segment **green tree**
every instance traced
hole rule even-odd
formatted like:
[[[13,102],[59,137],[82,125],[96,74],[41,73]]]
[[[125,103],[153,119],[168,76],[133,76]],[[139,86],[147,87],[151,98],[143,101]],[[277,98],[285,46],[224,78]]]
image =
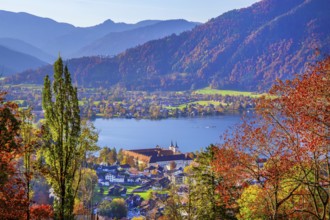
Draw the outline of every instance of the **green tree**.
[[[82,160],[85,156],[85,150],[83,146],[79,144],[80,132],[80,119],[77,94],[77,89],[72,86],[70,74],[67,67],[63,67],[63,62],[60,57],[54,64],[54,80],[52,84],[48,75],[45,77],[44,86],[42,93],[42,106],[45,113],[45,122],[43,132],[43,136],[45,143],[41,153],[38,155],[43,155],[42,159],[42,170],[45,175],[47,180],[53,189],[56,197],[54,202],[55,214],[56,218],[61,219],[73,219],[74,198],[75,198],[79,184],[75,184],[75,177],[80,169]]]
[[[87,165],[87,160],[93,157],[94,156],[93,153],[94,152],[100,149],[101,148],[97,145],[98,137],[98,133],[95,128],[92,122],[86,120],[82,120],[81,123],[81,133],[79,139],[79,143],[81,146],[81,151],[82,149],[85,153],[84,160],[84,167],[88,166]]]
[[[193,165],[184,168],[186,176],[185,184],[187,188],[183,194],[179,195],[177,186],[172,186],[169,195],[169,197],[166,202],[165,216],[171,219],[208,219],[212,220],[219,219],[234,219],[234,217],[227,214],[220,196],[216,191],[221,178],[214,172],[211,165],[214,155],[214,150],[215,146],[212,145],[207,147],[205,151],[198,153]]]
[[[98,212],[100,215],[109,217],[116,218],[120,219],[127,216],[127,209],[126,204],[124,199],[120,198],[117,198],[112,201],[111,202],[106,200],[102,201],[99,206]]]
[[[24,110],[20,111],[21,119],[20,134],[22,138],[22,144],[24,149],[23,154],[23,167],[22,173],[24,174],[26,187],[26,197],[29,204],[27,208],[26,215],[26,219],[29,220],[30,218],[30,209],[31,197],[33,196],[33,192],[31,188],[32,179],[34,174],[33,166],[33,162],[32,158],[34,154],[38,144],[37,143],[39,142],[37,133],[37,129],[33,128],[33,116],[31,112],[31,108]]]
[[[230,216],[226,216],[224,207],[221,200],[220,196],[216,192],[217,186],[220,181],[220,177],[213,171],[211,164],[214,158],[214,149],[217,148],[213,145],[211,145],[205,149],[205,151],[200,152],[195,160],[197,165],[193,166],[192,173],[189,177],[193,179],[193,184],[190,188],[190,199],[194,208],[195,216],[199,219],[217,219],[221,217],[223,218],[230,219]]]

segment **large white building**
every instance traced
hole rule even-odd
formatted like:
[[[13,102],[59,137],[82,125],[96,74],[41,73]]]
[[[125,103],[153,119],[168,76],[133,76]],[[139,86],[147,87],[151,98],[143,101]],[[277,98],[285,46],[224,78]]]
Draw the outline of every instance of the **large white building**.
[[[182,167],[188,166],[192,161],[193,159],[186,154],[181,153],[178,146],[172,143],[169,147],[169,149],[165,149],[161,148],[158,146],[155,147],[157,148],[145,149],[127,150],[123,150],[123,154],[129,157],[132,157],[139,165],[143,164],[147,166],[161,166],[165,168],[171,163],[175,162],[177,168]]]

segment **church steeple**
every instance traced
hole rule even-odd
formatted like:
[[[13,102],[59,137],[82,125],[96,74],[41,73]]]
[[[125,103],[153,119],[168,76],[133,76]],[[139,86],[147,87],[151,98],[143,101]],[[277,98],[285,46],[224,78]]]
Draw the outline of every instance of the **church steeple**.
[[[171,146],[170,144],[169,150],[173,151],[173,153],[178,153],[179,152],[179,148],[177,144],[177,143],[176,141],[174,146],[173,141],[171,141]]]

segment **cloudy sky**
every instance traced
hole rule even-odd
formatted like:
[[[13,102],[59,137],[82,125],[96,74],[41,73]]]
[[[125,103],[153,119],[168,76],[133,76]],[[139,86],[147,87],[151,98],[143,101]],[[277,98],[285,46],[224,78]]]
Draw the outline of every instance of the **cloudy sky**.
[[[181,18],[192,21],[205,22],[211,18],[216,17],[229,10],[247,7],[259,0],[0,0],[0,9],[15,12],[25,12],[39,16],[51,18],[57,21],[70,23],[77,26],[90,26],[98,24],[108,19],[118,22],[135,23],[142,20],[151,19],[174,19]]]

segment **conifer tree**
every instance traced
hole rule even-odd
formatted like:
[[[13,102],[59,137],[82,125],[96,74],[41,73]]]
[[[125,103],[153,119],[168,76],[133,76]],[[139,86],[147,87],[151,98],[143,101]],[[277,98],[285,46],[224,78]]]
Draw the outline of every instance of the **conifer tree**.
[[[75,180],[81,167],[81,160],[85,154],[83,147],[79,144],[80,128],[80,119],[77,95],[77,89],[72,86],[70,74],[67,67],[64,67],[62,59],[58,58],[54,65],[54,80],[52,84],[48,75],[45,77],[42,95],[42,106],[45,113],[45,123],[43,131],[45,145],[41,153],[42,171],[45,175],[47,180],[53,189],[55,196],[54,206],[55,212],[56,219],[73,219],[74,199],[76,195],[78,186]]]

